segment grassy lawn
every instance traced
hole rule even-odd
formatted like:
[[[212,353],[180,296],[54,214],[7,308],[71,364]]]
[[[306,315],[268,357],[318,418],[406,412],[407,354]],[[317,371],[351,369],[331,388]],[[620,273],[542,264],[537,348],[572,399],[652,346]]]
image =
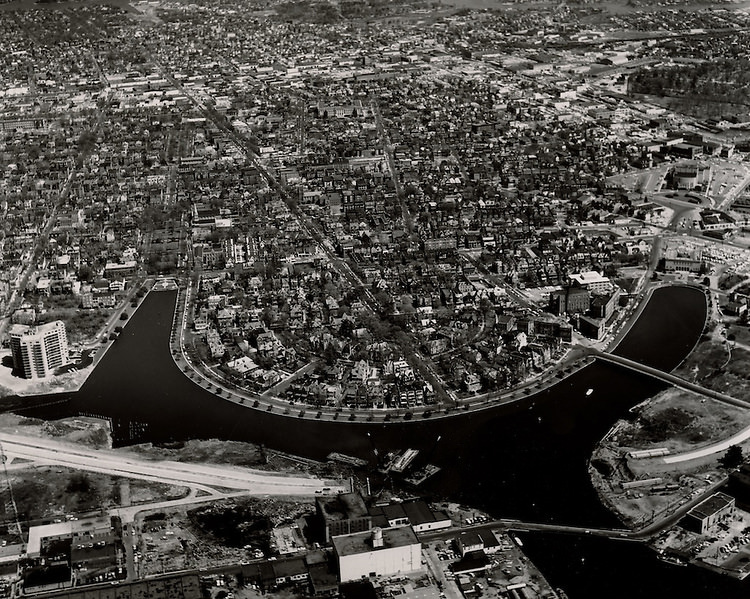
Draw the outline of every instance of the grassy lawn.
[[[60,296],[51,296],[43,299],[43,312],[38,315],[37,322],[41,324],[58,320],[62,320],[66,326],[69,343],[74,344],[90,340],[101,328],[112,314],[111,310],[98,308],[92,309],[80,309],[80,299],[72,296],[58,295]]]
[[[701,384],[705,384],[705,379],[711,376],[721,369],[728,359],[728,352],[725,344],[714,340],[704,335],[697,347],[675,371],[675,374],[693,382]]]

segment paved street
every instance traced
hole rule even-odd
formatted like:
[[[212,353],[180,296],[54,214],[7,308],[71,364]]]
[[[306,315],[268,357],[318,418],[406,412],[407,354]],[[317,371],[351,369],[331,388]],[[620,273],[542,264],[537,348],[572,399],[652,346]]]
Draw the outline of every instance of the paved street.
[[[295,476],[262,472],[241,467],[141,460],[136,457],[106,450],[92,450],[75,447],[51,440],[1,433],[0,439],[5,455],[9,458],[22,458],[37,463],[64,466],[94,472],[158,482],[182,485],[202,490],[208,493],[214,493],[216,488],[247,491],[254,495],[313,495],[324,487],[329,487],[333,493],[349,489],[339,481],[326,480],[313,477]]]

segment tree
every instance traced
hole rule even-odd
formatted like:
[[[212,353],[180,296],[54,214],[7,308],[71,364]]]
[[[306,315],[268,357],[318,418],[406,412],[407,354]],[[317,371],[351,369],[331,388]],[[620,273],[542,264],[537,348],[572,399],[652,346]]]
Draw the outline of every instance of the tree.
[[[744,459],[742,448],[738,445],[733,445],[729,447],[720,461],[723,466],[728,469],[732,469],[738,467],[743,463]]]
[[[71,477],[66,487],[66,492],[71,493],[89,493],[92,489],[91,482],[87,474],[83,473],[74,473]]]

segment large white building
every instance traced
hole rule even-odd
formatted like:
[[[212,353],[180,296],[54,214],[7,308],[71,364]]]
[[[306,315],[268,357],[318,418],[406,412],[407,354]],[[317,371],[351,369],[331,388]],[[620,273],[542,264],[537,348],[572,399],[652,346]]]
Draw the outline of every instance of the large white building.
[[[338,561],[340,578],[341,583],[375,576],[385,576],[416,571],[421,568],[421,545],[411,527],[407,526],[381,529],[377,527],[369,531],[333,537],[332,541]]]
[[[26,379],[43,378],[53,373],[55,369],[68,364],[68,346],[65,325],[61,320],[49,323],[37,326],[13,325],[10,330],[10,345],[12,354],[14,370]]]
[[[595,271],[586,271],[579,273],[570,275],[570,280],[580,287],[595,293],[606,293],[612,289],[612,284],[609,278],[602,275]]]

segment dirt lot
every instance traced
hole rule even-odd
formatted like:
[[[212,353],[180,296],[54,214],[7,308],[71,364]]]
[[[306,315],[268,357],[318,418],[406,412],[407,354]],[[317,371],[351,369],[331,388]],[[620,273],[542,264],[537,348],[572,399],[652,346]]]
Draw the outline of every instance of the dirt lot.
[[[27,468],[9,468],[8,472],[21,522],[52,519],[95,512],[108,508],[181,498],[187,494],[187,488],[171,485],[126,479],[102,474],[83,472],[59,466],[40,466],[29,464]]]
[[[314,512],[313,504],[291,499],[261,499],[250,498],[221,501],[197,508],[185,508],[138,515],[137,528],[141,535],[136,549],[140,554],[138,565],[141,575],[156,574],[165,571],[187,568],[207,568],[238,563],[253,558],[253,552],[259,550],[266,556],[270,555],[269,532],[271,528],[285,522],[293,521],[302,515]]]
[[[21,416],[9,413],[1,413],[0,418],[0,430],[10,433],[36,437],[53,438],[95,448],[111,448],[111,439],[108,421],[85,417],[78,417],[49,421]]]
[[[677,506],[681,500],[705,487],[712,481],[718,480],[722,473],[718,463],[720,456],[714,456],[694,464],[667,466],[658,458],[638,460],[625,458],[628,452],[634,450],[665,448],[674,453],[686,451],[724,438],[750,425],[750,412],[711,400],[705,400],[694,394],[674,388],[665,391],[643,406],[637,416],[630,421],[620,420],[593,453],[589,469],[592,482],[602,501],[628,525],[641,524]],[[658,478],[652,484],[625,490],[621,484]]]
[[[722,474],[715,458],[687,473],[681,472],[677,468],[669,469],[653,460],[625,460],[621,448],[607,444],[602,444],[596,449],[589,468],[592,483],[603,503],[627,526],[637,527],[678,507],[683,500],[694,493],[700,492],[710,483],[719,479]],[[622,483],[646,479],[660,479],[652,484],[637,488],[629,489],[622,488]]]
[[[123,450],[135,453],[142,458],[158,460],[170,460],[180,462],[195,462],[217,464],[226,464],[284,473],[304,473],[327,478],[345,478],[353,474],[352,469],[335,463],[321,462],[266,449],[254,444],[213,439],[191,440],[174,445],[156,446],[150,443],[132,446]]]
[[[196,462],[216,464],[229,464],[248,467],[257,467],[265,463],[261,450],[257,445],[246,443],[211,439],[207,440],[190,440],[180,444],[155,446],[151,443],[136,445],[123,450],[138,454],[140,458],[159,460],[170,460],[180,462]]]
[[[623,452],[634,450],[664,447],[675,453],[694,449],[696,445],[701,445],[722,439],[750,425],[750,413],[746,410],[701,397],[690,392],[675,388],[671,388],[661,393],[643,407],[632,422],[622,421],[618,424],[617,432],[607,440],[614,444]]]

